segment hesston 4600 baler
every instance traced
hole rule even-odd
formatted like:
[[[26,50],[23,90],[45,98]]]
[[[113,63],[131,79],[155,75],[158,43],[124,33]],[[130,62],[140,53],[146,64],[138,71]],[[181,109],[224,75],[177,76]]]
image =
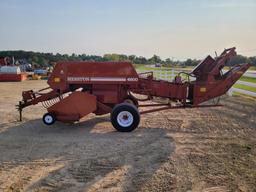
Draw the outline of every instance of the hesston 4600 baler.
[[[139,125],[140,119],[140,115],[161,110],[183,108],[204,107],[217,106],[215,105],[205,105],[201,103],[225,94],[232,86],[246,71],[250,65],[248,64],[240,64],[233,67],[227,72],[223,74],[222,69],[232,57],[236,55],[235,48],[225,49],[222,54],[214,59],[210,55],[195,67],[191,73],[184,73],[189,77],[193,77],[194,81],[182,80],[182,73],[178,74],[172,82],[160,80],[154,80],[152,72],[138,74],[130,62],[58,62],[48,80],[49,87],[35,92],[32,90],[22,92],[23,100],[19,102],[18,109],[20,113],[20,120],[22,120],[22,112],[23,108],[40,103],[49,111],[43,117],[43,122],[48,125],[53,124],[56,120],[64,122],[75,122],[79,120],[90,113],[101,115],[111,113],[111,120],[112,124],[118,131],[127,132],[134,130]],[[151,100],[154,97],[165,98],[169,99],[167,103],[142,104],[143,101]],[[147,96],[147,98],[142,100],[135,97],[138,94]],[[142,107],[150,107],[150,109],[139,111]]]

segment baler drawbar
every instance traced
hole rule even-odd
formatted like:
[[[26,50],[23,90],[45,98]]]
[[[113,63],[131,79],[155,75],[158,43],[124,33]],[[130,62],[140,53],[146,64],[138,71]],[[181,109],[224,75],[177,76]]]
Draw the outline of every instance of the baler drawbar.
[[[101,115],[111,113],[111,123],[118,131],[125,132],[129,132],[138,127],[140,120],[140,115],[143,114],[162,110],[184,108],[219,106],[220,105],[207,105],[202,103],[215,98],[226,93],[232,86],[246,71],[251,66],[248,64],[241,64],[234,66],[228,71],[223,74],[222,70],[232,57],[236,55],[235,48],[225,49],[220,56],[213,58],[209,56],[196,66],[192,72],[188,73],[182,72],[177,75],[172,82],[154,79],[153,72],[142,73],[138,74],[130,62],[58,62],[55,66],[53,71],[49,77],[48,82],[49,87],[35,92],[32,90],[22,92],[22,99],[17,106],[20,113],[20,120],[22,120],[22,110],[26,107],[40,103],[49,111],[43,117],[43,122],[47,125],[52,125],[55,121],[70,122],[76,122],[88,114],[93,113],[97,115]],[[168,103],[143,104],[144,101],[152,100],[155,97],[168,99]],[[182,74],[184,74],[194,80],[182,80]],[[139,99],[136,95],[145,95],[146,99]],[[138,110],[146,107],[151,107],[147,110]]]

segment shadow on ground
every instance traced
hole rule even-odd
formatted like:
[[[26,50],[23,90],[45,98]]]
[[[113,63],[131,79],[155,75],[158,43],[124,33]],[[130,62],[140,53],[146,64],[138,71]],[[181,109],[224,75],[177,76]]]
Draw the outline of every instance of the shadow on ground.
[[[167,135],[165,129],[139,127],[136,131],[129,133],[120,133],[115,131],[109,122],[109,118],[105,116],[89,119],[81,123],[70,125],[59,123],[49,127],[42,124],[41,120],[37,120],[29,121],[8,129],[0,134],[0,170],[6,174],[6,181],[0,180],[0,186],[4,189],[38,191],[82,191],[87,190],[96,191],[100,191],[105,188],[116,190],[131,191],[138,191],[150,184],[150,180],[166,161],[167,162],[175,148],[173,139]],[[169,177],[165,182],[169,182],[166,186],[171,189],[173,180]],[[165,174],[160,177],[167,177]]]

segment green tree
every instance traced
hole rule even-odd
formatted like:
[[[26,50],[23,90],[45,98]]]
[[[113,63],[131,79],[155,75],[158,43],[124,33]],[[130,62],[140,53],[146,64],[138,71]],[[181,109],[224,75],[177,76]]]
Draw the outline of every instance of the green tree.
[[[161,63],[162,61],[160,57],[156,55],[153,55],[153,57],[149,59],[149,62],[152,64]]]

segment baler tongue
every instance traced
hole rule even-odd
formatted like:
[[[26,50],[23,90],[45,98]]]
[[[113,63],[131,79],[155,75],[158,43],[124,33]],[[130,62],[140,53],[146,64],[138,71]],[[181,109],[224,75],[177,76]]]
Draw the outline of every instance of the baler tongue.
[[[19,120],[22,121],[22,110],[26,107],[30,106],[31,105],[35,105],[41,102],[42,102],[53,99],[60,96],[61,95],[57,92],[53,90],[51,90],[50,87],[49,87],[42,89],[36,92],[32,91],[34,90],[23,91],[22,94],[22,99],[23,100],[19,101],[18,105],[16,105],[16,108],[19,112]],[[50,91],[46,93],[42,93],[47,90],[48,90],[50,89]]]

